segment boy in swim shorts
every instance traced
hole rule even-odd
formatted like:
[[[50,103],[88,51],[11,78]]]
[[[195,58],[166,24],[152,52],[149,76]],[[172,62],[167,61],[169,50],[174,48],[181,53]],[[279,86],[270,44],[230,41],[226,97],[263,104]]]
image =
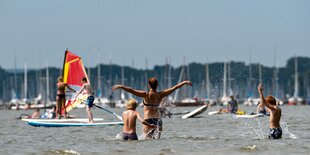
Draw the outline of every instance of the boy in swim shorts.
[[[152,128],[156,128],[156,125],[152,125],[142,119],[139,113],[140,112],[135,111],[137,106],[137,104],[136,100],[132,99],[129,99],[129,100],[126,107],[126,112],[125,110],[122,114],[122,117],[124,122],[123,133],[123,140],[138,140],[138,138],[136,134],[136,123],[137,117],[141,123],[148,126]]]
[[[76,94],[75,98],[81,93],[84,91],[86,92],[88,96],[85,102],[86,104],[86,111],[88,115],[89,121],[89,123],[94,123],[93,119],[93,115],[91,111],[91,108],[93,104],[95,97],[94,99],[93,90],[92,88],[86,77],[83,77],[82,80],[83,84],[81,90]]]
[[[267,96],[267,97],[265,100],[263,93],[263,89],[262,85],[258,85],[258,93],[259,91],[261,101],[260,102],[267,107],[270,114],[269,124],[270,128],[270,132],[269,137],[271,139],[278,139],[282,137],[282,130],[280,126],[281,112],[282,112],[281,109],[277,106],[275,98],[272,96]]]

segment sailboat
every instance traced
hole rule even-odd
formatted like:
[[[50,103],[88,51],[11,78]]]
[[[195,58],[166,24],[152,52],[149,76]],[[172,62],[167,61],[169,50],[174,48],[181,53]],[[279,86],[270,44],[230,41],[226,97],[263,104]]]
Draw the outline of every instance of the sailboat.
[[[289,98],[288,101],[288,105],[295,105],[302,104],[303,100],[301,97],[298,97],[298,90],[299,92],[298,83],[298,63],[296,55],[295,57],[295,76],[294,74],[295,80],[294,85],[295,85],[294,89],[294,93],[293,97]]]
[[[65,83],[75,90],[80,90],[83,84],[81,80],[84,77],[86,77],[88,81],[89,81],[82,59],[77,55],[76,55],[68,50],[66,50],[65,53],[63,67],[63,75],[64,83]],[[69,99],[66,100],[65,106],[65,110],[68,112],[77,106],[85,100],[86,100],[87,96],[87,94],[85,93],[81,93],[77,98],[71,98],[73,97],[74,97],[72,93],[68,95],[72,97]],[[68,96],[65,97],[68,98]],[[64,113],[64,108],[63,111]]]
[[[121,90],[120,99],[115,101],[115,107],[118,108],[124,108],[126,103],[127,103],[127,99],[125,95],[125,91],[123,90]],[[124,84],[124,79],[125,81],[124,74],[124,66],[122,66],[121,69],[121,82],[123,86]]]
[[[14,89],[11,90],[11,101],[10,99],[9,104],[12,108],[12,106],[17,106],[19,103],[20,102],[19,97],[17,90],[17,66],[16,56],[16,52],[14,52],[14,68],[15,66],[14,71]]]
[[[252,97],[253,95],[251,87],[252,89],[252,83],[251,81],[255,79],[252,76],[252,68],[250,63],[249,66],[249,86],[250,90],[249,97],[244,101],[244,105],[249,106],[256,105],[254,106],[258,105],[258,104],[260,100],[260,98],[256,98]],[[258,67],[259,71],[259,84],[262,84],[262,66],[260,63]]]
[[[74,54],[68,50],[66,50],[65,55],[63,67],[63,76],[64,82],[72,88],[76,90],[82,89],[81,88],[83,84],[81,80],[81,79],[85,77],[89,82],[82,60],[79,56]],[[54,120],[44,119],[31,119],[25,120],[23,121],[27,121],[29,125],[37,127],[43,126],[44,127],[68,127],[72,126],[76,127],[85,126],[96,126],[119,125],[123,125],[123,121],[115,122],[104,122],[102,118],[95,118],[93,119],[97,122],[92,123],[88,123],[88,119],[61,119],[63,120],[58,119]],[[65,105],[65,109],[62,109],[62,115],[66,109],[67,113],[68,112],[83,102],[88,96],[87,94],[82,92],[83,93],[79,94],[76,98],[71,98],[67,100],[66,101]],[[94,106],[114,114],[113,115],[119,116],[118,115],[110,111],[96,105]]]
[[[24,87],[23,85],[24,91],[24,97],[21,101],[16,98],[15,97],[16,104],[13,106],[11,106],[11,110],[20,110],[37,109],[48,109],[53,107],[54,105],[55,107],[55,103],[50,102],[46,102],[43,104],[41,103],[42,99],[42,95],[40,94],[35,98],[32,100],[28,99],[28,87],[27,83],[28,79],[27,70],[27,64],[25,61],[24,68]],[[48,77],[48,72],[47,75]],[[13,99],[12,102],[14,101]],[[49,89],[48,87],[47,89]]]
[[[206,62],[206,89],[207,93],[206,102],[210,104],[208,105],[212,105],[211,106],[216,104],[216,100],[211,98],[210,83],[209,67],[209,66],[208,62],[207,64]]]
[[[223,105],[228,105],[228,102],[231,100],[229,96],[227,96],[227,62],[224,63],[223,79],[223,95],[221,99],[220,100]]]
[[[179,94],[179,90],[178,88],[175,92],[175,94],[172,102],[176,105],[174,106],[197,106],[204,105],[205,103],[204,101],[200,100],[197,98],[196,99],[190,98],[188,96],[188,92],[185,92],[185,94],[187,97],[180,100],[177,100]],[[185,75],[184,76],[185,69],[185,65],[182,66],[184,67],[182,67],[178,82],[179,84],[182,80],[182,79]],[[187,73],[185,73],[187,77],[187,80],[189,80],[189,67],[187,64],[187,70],[186,68]],[[184,65],[185,63],[185,57],[184,59]],[[183,89],[185,89],[184,87]]]
[[[31,103],[27,96],[28,94],[28,88],[27,90],[28,86],[27,84],[28,78],[27,80],[28,73],[27,68],[27,64],[28,63],[24,62],[24,79],[23,94],[23,98],[22,100],[17,102],[15,106],[11,106],[11,110],[27,110],[31,108]]]

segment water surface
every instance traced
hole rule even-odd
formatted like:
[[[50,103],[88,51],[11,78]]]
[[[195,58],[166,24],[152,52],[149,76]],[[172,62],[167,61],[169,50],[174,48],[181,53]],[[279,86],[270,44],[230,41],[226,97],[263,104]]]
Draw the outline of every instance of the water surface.
[[[307,154],[310,150],[310,112],[310,106],[282,106],[282,119],[281,124],[284,131],[283,138],[279,140],[272,140],[268,139],[268,117],[249,119],[241,118],[236,118],[232,115],[207,115],[208,112],[217,109],[221,107],[212,107],[202,114],[197,118],[185,119],[181,119],[177,116],[163,119],[164,125],[164,131],[160,140],[146,140],[132,141],[128,142],[115,139],[116,135],[122,130],[122,126],[92,127],[72,127],[56,128],[34,127],[27,125],[27,123],[14,118],[23,113],[32,113],[32,111],[12,111],[4,110],[0,111],[0,121],[1,125],[0,132],[0,154],[102,154],[148,154],[152,155],[177,154],[274,154]],[[119,121],[116,117],[99,109],[93,109],[94,116],[103,118],[108,121]],[[86,118],[86,113],[84,109],[74,109],[70,114]],[[196,107],[178,107],[171,110],[174,112],[180,112],[194,109]],[[255,107],[240,107],[250,113],[255,110]],[[142,132],[142,129],[139,123],[137,131],[139,136]],[[110,109],[121,115],[122,109]],[[140,107],[138,111],[143,111]]]

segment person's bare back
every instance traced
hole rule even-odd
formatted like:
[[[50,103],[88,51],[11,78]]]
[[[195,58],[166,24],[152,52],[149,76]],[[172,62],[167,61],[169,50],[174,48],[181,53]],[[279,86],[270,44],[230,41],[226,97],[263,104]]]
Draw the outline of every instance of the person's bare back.
[[[274,110],[269,110],[270,112],[270,128],[278,128],[280,127],[280,123],[278,122],[280,122],[281,114],[282,112],[280,108],[276,106],[272,106],[274,107]]]
[[[136,111],[131,110],[127,110],[122,113],[124,125],[123,132],[128,133],[136,133],[136,123],[137,115],[138,115]]]
[[[151,90],[146,96],[143,101],[145,106],[144,107],[144,119],[153,118],[159,118],[160,116],[159,117],[158,106],[159,106],[162,99],[162,98],[158,92]]]

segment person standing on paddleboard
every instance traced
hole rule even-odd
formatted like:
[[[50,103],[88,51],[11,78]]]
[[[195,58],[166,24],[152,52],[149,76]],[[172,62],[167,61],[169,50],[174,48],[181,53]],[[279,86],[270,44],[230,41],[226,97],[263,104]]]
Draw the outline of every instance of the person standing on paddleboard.
[[[70,86],[63,82],[63,77],[61,76],[59,76],[57,80],[58,81],[57,84],[57,90],[56,103],[57,101],[56,106],[56,119],[60,119],[61,117],[61,110],[64,109],[64,117],[67,118],[67,113],[65,107],[66,98],[65,89],[66,87],[71,90],[71,91],[76,92],[75,90],[70,87]]]
[[[161,102],[163,98],[167,96],[176,90],[180,88],[185,85],[189,85],[192,86],[192,82],[188,81],[184,81],[172,87],[162,91],[158,92],[157,93],[158,81],[155,77],[153,77],[149,79],[148,84],[149,92],[144,91],[142,90],[138,90],[122,85],[116,85],[112,86],[112,90],[114,91],[118,89],[122,89],[139,97],[143,98],[143,103],[144,107],[143,112],[144,110],[144,120],[150,124],[156,125],[158,128],[158,134],[154,136],[155,130],[145,125],[144,126],[144,134],[145,138],[159,139],[162,131],[162,121],[160,115],[159,107]]]
[[[85,92],[86,92],[88,96],[85,102],[86,104],[86,110],[89,120],[90,123],[94,123],[93,119],[93,115],[91,111],[91,107],[93,106],[94,98],[95,100],[93,90],[91,86],[88,82],[86,77],[83,77],[82,80],[83,83],[82,87],[76,95],[75,98],[83,91],[85,90]]]

